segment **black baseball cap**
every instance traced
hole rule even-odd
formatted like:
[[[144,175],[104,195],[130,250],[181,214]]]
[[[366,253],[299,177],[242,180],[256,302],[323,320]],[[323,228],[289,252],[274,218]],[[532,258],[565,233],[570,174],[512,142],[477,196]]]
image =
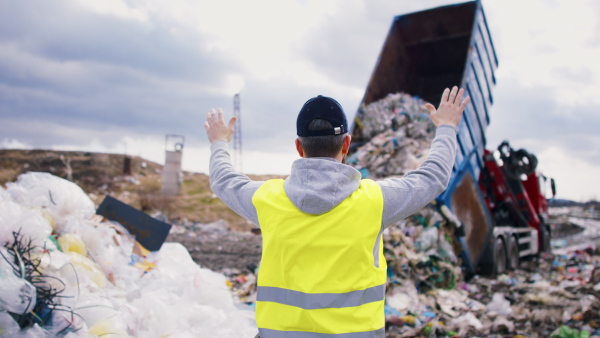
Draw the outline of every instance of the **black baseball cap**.
[[[335,100],[329,97],[320,95],[314,97],[305,102],[299,113],[297,120],[297,136],[303,137],[310,136],[341,135],[348,132],[348,123],[344,112],[340,104]],[[321,119],[329,121],[333,125],[332,129],[312,131],[308,129],[309,123],[315,119]]]

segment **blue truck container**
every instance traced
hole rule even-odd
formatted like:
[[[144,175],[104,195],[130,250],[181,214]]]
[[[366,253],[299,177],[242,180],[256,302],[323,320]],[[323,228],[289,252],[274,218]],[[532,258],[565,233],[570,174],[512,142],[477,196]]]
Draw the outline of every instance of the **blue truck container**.
[[[361,106],[380,100],[390,93],[404,92],[420,98],[437,106],[444,89],[459,86],[465,89],[471,100],[467,106],[459,126],[458,139],[459,148],[448,189],[437,198],[438,202],[447,206],[461,221],[465,236],[458,237],[464,250],[462,254],[465,265],[474,272],[493,233],[493,222],[477,183],[484,164],[483,155],[486,144],[486,130],[490,122],[490,112],[493,102],[492,91],[496,82],[494,75],[498,62],[482,6],[479,0],[435,8],[397,16],[394,19],[366,89]],[[363,138],[359,123],[354,121],[351,131],[354,145],[368,141]]]

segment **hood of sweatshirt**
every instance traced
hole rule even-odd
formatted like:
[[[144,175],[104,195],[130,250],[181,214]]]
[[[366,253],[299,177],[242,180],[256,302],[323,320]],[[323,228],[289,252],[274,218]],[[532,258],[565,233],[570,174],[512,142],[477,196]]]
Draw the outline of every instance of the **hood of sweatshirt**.
[[[306,213],[317,215],[327,212],[334,208],[354,192],[360,186],[361,176],[360,172],[351,166],[341,163],[332,158],[302,158],[295,161],[292,166],[291,175],[285,180],[284,187],[286,194],[297,208]]]

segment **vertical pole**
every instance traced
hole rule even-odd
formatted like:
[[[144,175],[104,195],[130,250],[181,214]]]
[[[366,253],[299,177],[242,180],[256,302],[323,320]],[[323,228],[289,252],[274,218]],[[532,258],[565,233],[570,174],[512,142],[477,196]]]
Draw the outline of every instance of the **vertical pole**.
[[[233,138],[234,158],[234,167],[238,173],[242,173],[242,139],[241,122],[240,99],[240,95],[239,93],[234,96],[234,114],[237,118],[237,121],[235,127]]]

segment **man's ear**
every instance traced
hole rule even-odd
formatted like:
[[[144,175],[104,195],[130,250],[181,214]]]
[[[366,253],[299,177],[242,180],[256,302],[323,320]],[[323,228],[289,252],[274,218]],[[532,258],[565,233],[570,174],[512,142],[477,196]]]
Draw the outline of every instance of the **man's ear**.
[[[351,136],[348,134],[347,134],[344,139],[342,147],[342,154],[344,154],[344,155],[348,153],[351,141]]]
[[[300,157],[304,157],[304,152],[301,144],[298,138],[295,141],[295,143],[296,149]]]

